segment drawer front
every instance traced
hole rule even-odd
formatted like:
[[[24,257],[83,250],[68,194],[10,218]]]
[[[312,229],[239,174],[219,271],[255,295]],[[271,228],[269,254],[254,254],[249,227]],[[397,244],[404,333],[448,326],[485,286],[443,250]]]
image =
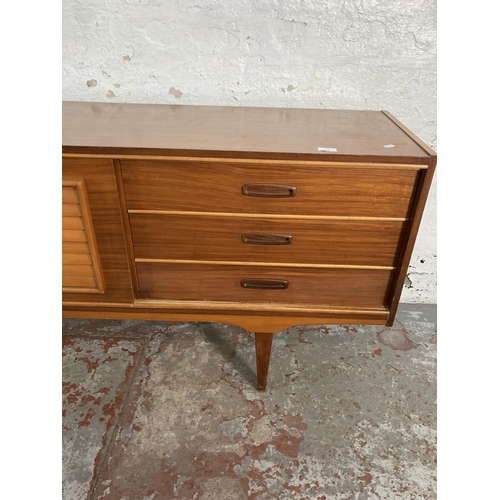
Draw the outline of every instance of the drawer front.
[[[190,264],[152,263],[138,263],[137,267],[141,297],[146,299],[171,300],[204,300],[240,302],[265,302],[307,304],[325,304],[333,306],[374,308],[385,306],[393,271],[377,270],[332,269],[325,270],[283,267],[274,267]]]
[[[397,221],[376,221],[326,220],[317,219],[299,220],[263,218],[130,214],[130,219],[135,256],[139,259],[154,259],[292,263],[351,265],[394,266],[405,224]]]
[[[239,164],[210,162],[169,160],[165,161],[121,161],[122,171],[128,209],[146,210],[187,211],[304,215],[352,216],[407,218],[419,170],[342,167],[304,167],[282,164],[249,163]]]

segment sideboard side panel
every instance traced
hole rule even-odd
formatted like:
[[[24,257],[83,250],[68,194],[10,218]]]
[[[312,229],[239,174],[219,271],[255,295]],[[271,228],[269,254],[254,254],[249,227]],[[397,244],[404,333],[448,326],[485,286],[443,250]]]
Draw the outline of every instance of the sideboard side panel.
[[[390,312],[387,322],[387,326],[392,326],[394,321],[402,292],[411,257],[415,244],[422,217],[436,167],[437,157],[433,156],[427,169],[423,169],[420,174],[420,179],[416,191],[410,217],[410,223],[407,228],[407,232],[400,257],[392,287],[389,293],[388,304],[388,308]]]

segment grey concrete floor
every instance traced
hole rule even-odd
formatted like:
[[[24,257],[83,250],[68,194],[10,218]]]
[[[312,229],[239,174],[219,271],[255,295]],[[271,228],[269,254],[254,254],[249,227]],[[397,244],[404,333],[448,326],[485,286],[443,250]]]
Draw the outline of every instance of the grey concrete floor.
[[[275,336],[266,393],[257,393],[253,335],[235,326],[216,323],[184,323],[63,319],[63,500],[253,499],[324,499],[436,499],[436,305],[401,304],[394,327],[350,325],[303,326],[287,329]]]

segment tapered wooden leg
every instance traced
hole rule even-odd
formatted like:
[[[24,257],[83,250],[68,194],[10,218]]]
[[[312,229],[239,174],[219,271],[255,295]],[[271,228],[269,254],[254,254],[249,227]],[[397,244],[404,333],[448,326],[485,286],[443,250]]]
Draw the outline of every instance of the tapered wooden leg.
[[[258,390],[262,392],[266,390],[267,377],[270,359],[273,337],[273,333],[255,333],[256,360],[257,368]]]

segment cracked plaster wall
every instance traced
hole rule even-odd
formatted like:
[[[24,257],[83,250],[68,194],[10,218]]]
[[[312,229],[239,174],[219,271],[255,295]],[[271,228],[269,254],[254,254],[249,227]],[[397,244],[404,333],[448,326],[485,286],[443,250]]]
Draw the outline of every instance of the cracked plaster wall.
[[[309,0],[293,1],[271,0],[205,0],[179,1],[155,0],[62,0],[63,40],[63,100],[81,101],[150,103],[388,110],[436,151],[436,0]],[[403,302],[436,303],[436,227],[437,199],[435,177],[420,230],[402,297]]]

